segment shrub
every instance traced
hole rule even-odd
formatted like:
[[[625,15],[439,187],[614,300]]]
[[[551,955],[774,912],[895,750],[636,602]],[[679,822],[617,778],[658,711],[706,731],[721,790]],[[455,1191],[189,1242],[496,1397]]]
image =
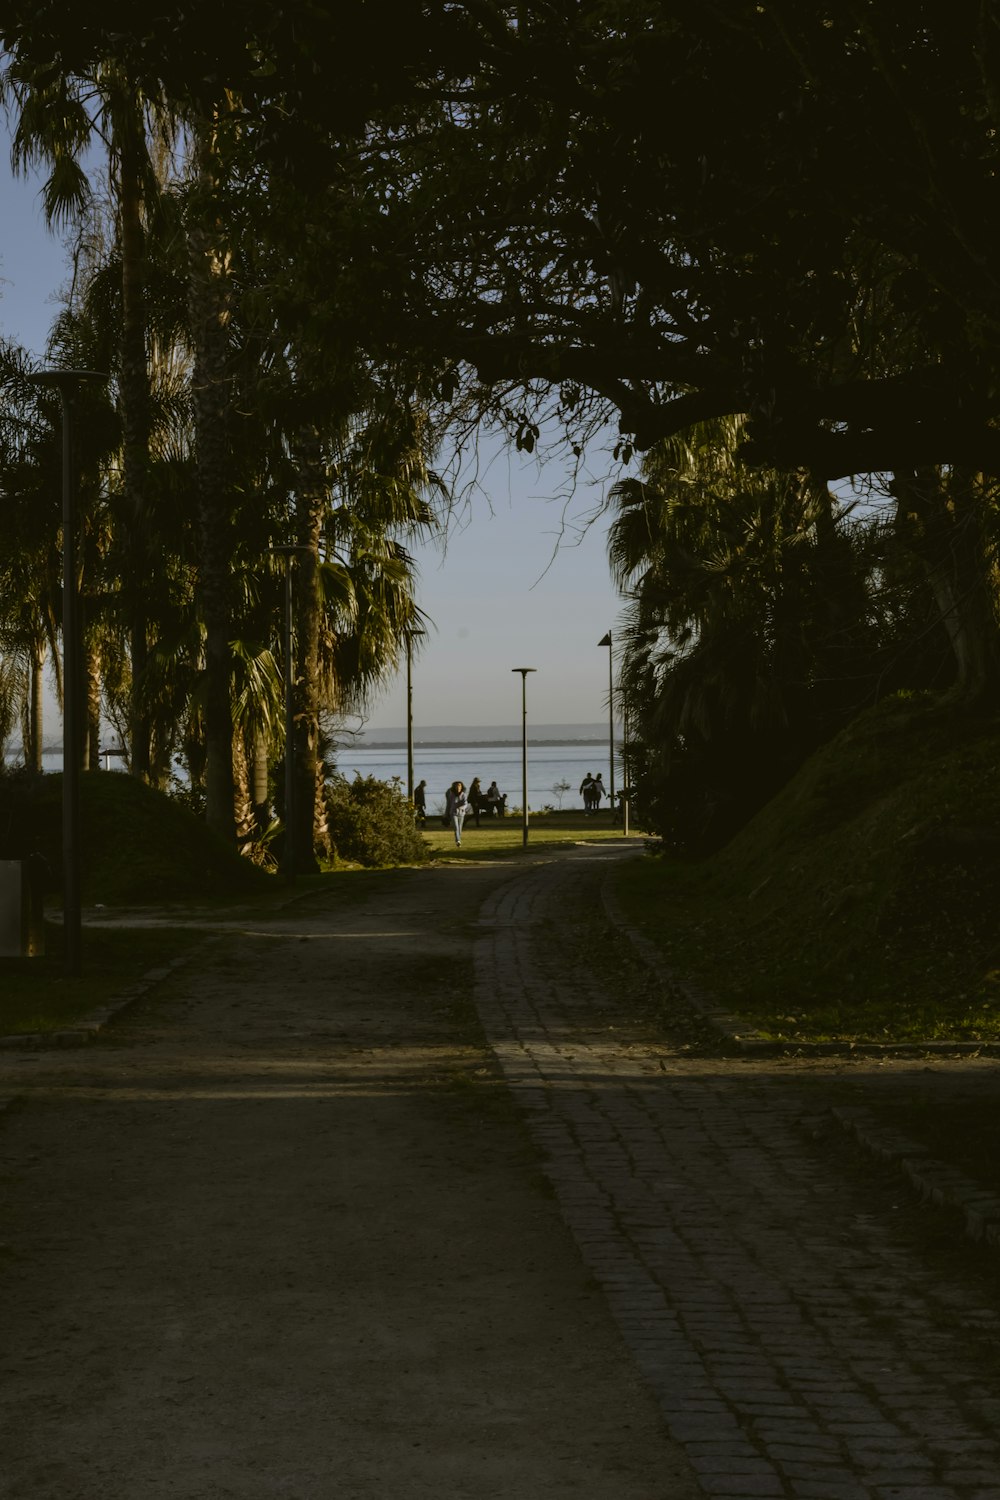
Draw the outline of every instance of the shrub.
[[[353,782],[338,774],[329,782],[327,793],[329,830],[334,848],[341,859],[371,867],[424,862],[428,857],[428,847],[416,828],[412,806],[402,792],[398,777],[390,783],[371,776],[363,777],[356,773]]]

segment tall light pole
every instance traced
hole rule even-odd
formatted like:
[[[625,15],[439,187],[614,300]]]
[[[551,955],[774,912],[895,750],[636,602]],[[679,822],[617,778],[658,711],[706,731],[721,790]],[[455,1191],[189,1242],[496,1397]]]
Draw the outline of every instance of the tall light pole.
[[[425,631],[418,627],[408,627],[404,630],[406,653],[407,752],[407,798],[412,805],[414,789],[413,719],[412,680],[412,643],[414,637],[425,635]]]
[[[82,381],[109,379],[105,373],[82,369],[43,371],[29,377],[34,383],[59,390],[62,409],[62,548],[63,740],[62,835],[63,885],[64,973],[73,977],[81,972],[81,903],[79,839],[80,827],[80,761],[83,719],[80,612],[77,573],[77,500],[73,459],[73,403]]]
[[[629,722],[629,707],[624,693],[622,693],[622,720],[623,740],[622,745],[623,783],[621,797],[623,814],[622,819],[624,836],[629,836],[629,797],[631,792]]]
[[[613,823],[614,817],[615,793],[614,715],[613,668],[612,633],[609,631],[598,644],[598,647],[607,647],[609,652],[608,662],[609,668],[609,745],[610,775],[609,795]]]
[[[526,699],[526,678],[528,674],[537,670],[530,667],[518,667],[511,670],[522,675],[522,837],[523,847],[527,848],[529,831],[528,792],[527,769],[527,722]]]

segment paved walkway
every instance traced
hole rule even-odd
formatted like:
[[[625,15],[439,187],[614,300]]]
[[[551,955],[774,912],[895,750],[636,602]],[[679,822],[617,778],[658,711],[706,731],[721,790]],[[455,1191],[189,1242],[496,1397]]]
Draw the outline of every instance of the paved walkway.
[[[168,978],[88,1050],[0,1054],[0,1088],[24,1101],[0,1121],[0,1500],[549,1500],[750,1500],[1000,1500],[997,1253],[961,1245],[951,1259],[903,1183],[815,1131],[832,1090],[879,1077],[877,1063],[735,1061],[684,1048],[680,1034],[643,1011],[624,949],[604,940],[600,885],[622,849],[592,846],[537,863],[463,865],[359,879],[268,922],[222,928],[199,964]],[[534,1146],[469,1021],[472,988],[481,1020]]]
[[[740,1500],[763,1496],[831,1500],[1000,1500],[1000,1397],[993,1345],[1000,1326],[995,1295],[941,1279],[898,1230],[904,1188],[865,1169],[837,1173],[800,1127],[816,1100],[789,1084],[789,1070],[664,1056],[663,1049],[631,1044],[611,1026],[604,983],[572,960],[566,915],[580,911],[599,923],[598,879],[604,854],[590,853],[515,880],[486,902],[477,952],[477,1001],[489,1039],[528,1118],[567,1223],[605,1293],[633,1356],[658,1398],[670,1434],[685,1448],[705,1495]]]

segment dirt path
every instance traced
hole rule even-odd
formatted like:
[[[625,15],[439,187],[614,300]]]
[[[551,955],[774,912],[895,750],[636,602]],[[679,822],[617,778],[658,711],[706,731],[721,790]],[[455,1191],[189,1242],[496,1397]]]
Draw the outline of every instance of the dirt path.
[[[566,1228],[519,1116],[471,1020],[472,952],[480,904],[513,870],[468,866],[374,880],[371,901],[345,909],[310,900],[279,921],[215,940],[203,958],[159,988],[87,1052],[0,1056],[0,1091],[22,1101],[0,1118],[3,1221],[0,1257],[0,1496],[50,1500],[258,1499],[568,1496],[609,1500],[682,1499],[700,1493]]]

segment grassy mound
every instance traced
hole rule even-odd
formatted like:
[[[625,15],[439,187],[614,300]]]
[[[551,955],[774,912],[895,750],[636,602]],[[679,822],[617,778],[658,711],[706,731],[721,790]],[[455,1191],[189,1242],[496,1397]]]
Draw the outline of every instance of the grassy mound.
[[[229,895],[267,887],[269,878],[242,858],[180,804],[123,773],[91,772],[81,777],[81,876],[84,901],[114,904]],[[58,887],[61,868],[61,775],[50,775],[37,782],[30,811],[33,847],[45,857]]]
[[[620,898],[628,911],[662,947],[669,965],[701,983],[769,1036],[802,1038],[995,1040],[1000,1036],[1000,719],[963,718],[925,699],[893,699],[864,715],[807,763],[793,780],[721,853],[697,867],[659,859],[642,861],[621,872]]]

